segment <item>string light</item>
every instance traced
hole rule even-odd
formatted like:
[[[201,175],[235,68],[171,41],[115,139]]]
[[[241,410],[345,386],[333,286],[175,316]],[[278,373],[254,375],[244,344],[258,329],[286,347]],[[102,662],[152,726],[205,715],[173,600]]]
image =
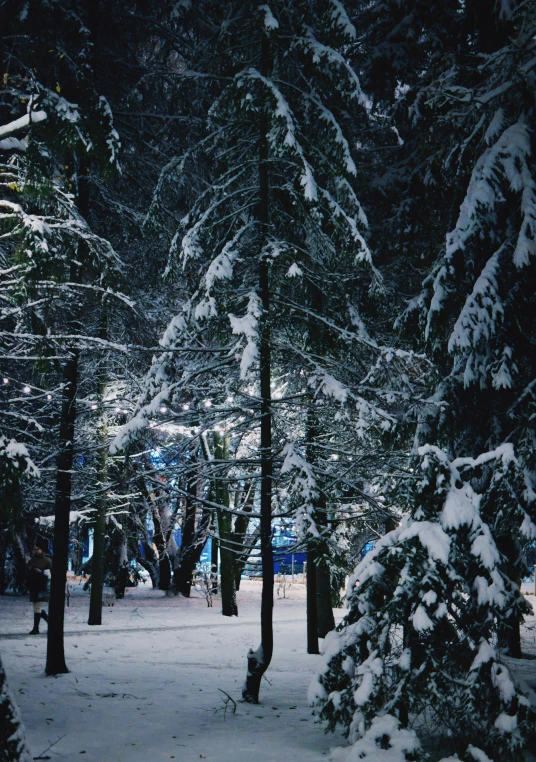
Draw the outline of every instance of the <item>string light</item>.
[[[233,403],[234,399],[234,397],[232,396],[228,396],[226,400],[226,403],[230,404]]]
[[[119,407],[115,407],[115,412],[117,413],[121,413],[121,408]]]
[[[190,405],[186,403],[182,405],[182,409],[185,411],[188,411],[190,409]]]
[[[24,386],[23,390],[25,394],[29,394],[31,391],[30,387],[28,386]]]
[[[167,411],[167,407],[163,406],[159,408],[161,413],[166,413]]]
[[[48,401],[52,400],[52,396],[51,394],[47,394],[47,400],[50,400]]]
[[[211,400],[205,400],[204,403],[203,403],[206,408],[210,408],[212,405],[212,404]]]
[[[5,377],[3,379],[3,384],[9,384],[9,379]]]
[[[98,406],[97,404],[92,404],[91,407],[92,410],[97,410]]]

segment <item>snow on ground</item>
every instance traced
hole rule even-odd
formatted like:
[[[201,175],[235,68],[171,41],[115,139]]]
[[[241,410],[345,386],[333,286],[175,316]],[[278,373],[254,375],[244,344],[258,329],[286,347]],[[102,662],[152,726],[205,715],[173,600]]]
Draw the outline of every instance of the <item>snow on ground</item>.
[[[262,686],[260,706],[238,703],[235,715],[229,702],[225,711],[225,693],[239,700],[246,669],[246,651],[259,645],[260,581],[244,581],[238,596],[239,618],[222,618],[217,596],[211,609],[202,597],[169,597],[144,585],[128,589],[124,600],[114,602],[110,591],[106,592],[102,627],[87,626],[89,597],[76,582],[71,584],[70,606],[66,610],[66,660],[71,673],[54,678],[44,676],[46,635],[27,636],[32,624],[32,608],[26,599],[0,595],[0,650],[12,691],[20,706],[32,752],[54,760],[97,762],[142,762],[164,760],[223,762],[328,761],[330,748],[346,744],[341,735],[327,735],[311,715],[306,700],[308,684],[316,667],[317,657],[306,654],[305,586],[297,583],[286,589],[286,597],[275,598],[275,656]],[[507,660],[516,680],[524,683],[536,701],[536,618],[531,616],[523,629],[523,651],[535,659]],[[535,592],[531,582],[523,592]],[[527,761],[533,762],[536,758],[527,753]],[[534,594],[527,597],[535,605]]]
[[[31,606],[26,599],[0,596],[0,650],[12,692],[19,703],[33,756],[45,752],[53,761],[83,759],[87,762],[142,762],[175,759],[185,762],[204,759],[208,762],[271,762],[278,760],[305,762],[326,759],[330,748],[344,742],[340,735],[325,735],[307,706],[307,688],[318,658],[306,654],[305,587],[296,583],[286,590],[286,598],[276,598],[274,614],[275,647],[273,660],[262,686],[259,706],[238,703],[235,715],[229,703],[225,712],[223,690],[238,702],[246,670],[246,651],[259,645],[260,582],[244,581],[238,596],[239,618],[222,617],[217,596],[211,609],[202,598],[169,597],[144,585],[127,590],[125,599],[103,609],[103,626],[87,626],[89,596],[77,585],[71,585],[70,607],[66,608],[65,636],[66,660],[71,673],[54,678],[44,676],[46,635],[27,636],[32,624]]]

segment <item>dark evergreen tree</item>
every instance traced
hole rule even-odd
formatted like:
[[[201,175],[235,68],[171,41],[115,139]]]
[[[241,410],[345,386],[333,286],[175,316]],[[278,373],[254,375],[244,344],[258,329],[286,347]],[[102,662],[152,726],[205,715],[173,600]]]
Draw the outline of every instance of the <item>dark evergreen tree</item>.
[[[439,449],[428,445],[419,449],[417,490],[410,494],[410,512],[396,529],[384,536],[356,569],[349,583],[349,614],[326,641],[321,672],[310,688],[310,701],[331,730],[340,722],[355,748],[347,758],[355,758],[365,739],[378,730],[374,725],[389,717],[392,725],[381,746],[386,750],[397,745],[400,724],[413,727],[422,739],[441,737],[441,748],[466,760],[518,761],[536,720],[527,698],[519,692],[499,654],[501,624],[512,609],[528,609],[520,604],[518,589],[509,577],[509,564],[495,540],[495,507],[498,501],[520,534],[533,528],[534,511],[517,497],[526,484],[527,474],[515,458],[511,444],[473,459],[462,458],[452,461]],[[421,759],[421,746],[413,729],[413,740],[400,759]],[[347,759],[342,749],[340,759]]]

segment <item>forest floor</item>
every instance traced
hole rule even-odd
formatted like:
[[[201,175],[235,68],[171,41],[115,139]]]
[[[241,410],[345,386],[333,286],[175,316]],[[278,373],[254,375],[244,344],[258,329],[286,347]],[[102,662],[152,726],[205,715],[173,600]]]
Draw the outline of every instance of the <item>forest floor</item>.
[[[326,735],[307,707],[307,688],[319,658],[306,654],[305,585],[296,582],[285,589],[285,597],[276,597],[274,615],[275,655],[261,689],[260,705],[240,704],[241,687],[245,678],[247,649],[259,646],[260,581],[243,581],[238,597],[239,618],[222,618],[217,596],[211,609],[199,592],[193,598],[169,597],[145,584],[127,590],[125,599],[104,606],[102,626],[87,626],[89,596],[76,581],[71,584],[70,606],[66,609],[65,632],[66,661],[71,673],[55,677],[45,677],[46,634],[27,636],[32,623],[31,605],[25,599],[0,595],[0,651],[12,691],[20,707],[32,754],[43,759],[94,762],[142,762],[174,759],[185,762],[204,759],[208,762],[312,762],[329,759],[329,748],[346,744],[340,734]],[[524,651],[535,658],[509,662],[516,677],[527,685],[536,703],[536,618],[529,619],[523,631]],[[105,596],[105,604],[114,602],[110,591]],[[237,702],[236,713],[228,696]]]

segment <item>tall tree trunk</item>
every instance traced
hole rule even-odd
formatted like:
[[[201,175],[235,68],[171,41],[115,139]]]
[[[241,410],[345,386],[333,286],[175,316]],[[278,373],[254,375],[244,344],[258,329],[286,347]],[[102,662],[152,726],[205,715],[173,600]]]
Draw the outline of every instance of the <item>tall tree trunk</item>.
[[[0,759],[4,762],[31,762],[32,758],[26,741],[24,728],[18,707],[8,687],[5,672],[0,659]]]
[[[65,662],[64,645],[64,614],[69,538],[69,523],[71,503],[72,468],[73,464],[77,385],[78,381],[78,350],[74,350],[63,368],[63,397],[61,415],[55,498],[54,551],[49,609],[49,617],[47,643],[46,674],[49,675],[69,672]]]
[[[215,480],[215,500],[218,505],[223,507],[217,509],[218,530],[220,543],[220,586],[222,606],[222,615],[227,616],[238,616],[236,596],[235,577],[235,548],[233,543],[232,516],[225,508],[229,508],[229,492],[227,483],[219,476]],[[229,459],[229,436],[214,432],[214,460],[223,462]]]
[[[217,535],[218,533],[217,516],[213,514],[212,519],[212,531],[211,554],[211,571],[212,591],[214,595],[218,592],[218,567],[219,541]]]
[[[196,510],[197,480],[188,474],[186,484],[186,490],[187,494],[184,503],[184,514],[182,526],[181,551],[185,551],[191,547],[194,541],[195,532]]]
[[[194,473],[188,473],[186,479],[186,496],[184,500],[184,513],[182,525],[182,534],[181,543],[174,572],[173,585],[178,592],[185,597],[190,597],[194,569],[199,560],[203,545],[199,549],[199,554],[196,553],[195,538],[196,503],[197,489],[197,480]],[[210,513],[204,518],[210,522]]]
[[[98,427],[98,437],[99,447],[97,471],[97,482],[98,496],[96,501],[93,540],[92,573],[88,625],[102,625],[102,605],[104,574],[104,560],[107,502],[105,493],[107,480],[107,451],[108,425],[106,411],[103,407]],[[106,391],[106,372],[102,371],[99,387],[99,398],[102,405]]]
[[[310,549],[306,552],[307,568],[306,608],[307,614],[307,653],[312,654],[319,654],[318,635],[318,621],[317,598],[316,573],[316,567],[314,559],[314,552]]]
[[[317,558],[314,560],[316,567],[316,580],[317,608],[318,612],[317,617],[317,633],[320,638],[325,638],[328,633],[335,628],[335,623],[332,604],[331,589],[331,577],[329,567],[321,559]]]
[[[316,621],[317,636],[324,638],[335,626],[331,595],[331,577],[329,568],[325,561],[328,554],[325,539],[310,539],[307,556],[308,569],[307,582],[314,586],[314,594],[308,595],[307,600],[311,599],[311,604],[307,606],[307,611]],[[326,343],[324,324],[311,318],[313,314],[324,315],[322,292],[314,282],[309,281],[308,285],[311,314],[308,325],[309,341],[313,352],[320,355],[324,354]],[[317,443],[319,432],[318,415],[312,398],[307,413],[307,460],[313,466],[317,459]],[[327,524],[326,495],[319,489],[314,499],[314,519],[320,531]],[[308,653],[318,653],[318,642],[313,643],[312,632],[315,625],[312,621],[308,626]],[[314,607],[312,597],[316,597],[316,604]],[[309,651],[309,647],[315,650]]]
[[[178,556],[179,560],[174,572],[174,586],[176,590],[186,597],[190,597],[191,588],[194,572],[210,533],[212,515],[211,511],[203,510],[196,531],[185,544],[184,534]],[[192,504],[192,521],[195,521],[195,505]]]
[[[272,442],[271,373],[269,265],[266,257],[262,257],[259,266],[259,294],[262,306],[259,329],[260,385],[260,429],[261,490],[260,501],[261,553],[262,571],[261,626],[261,642],[256,651],[250,650],[247,657],[247,673],[242,695],[244,700],[250,703],[258,703],[261,679],[269,666],[273,655],[273,601],[274,579],[272,539],[272,485],[273,465]],[[261,239],[264,245],[268,237],[269,206],[268,139],[268,118],[265,111],[260,115],[259,126],[260,135],[259,148],[259,196],[258,217],[261,228]],[[260,72],[262,76],[267,77],[269,68],[269,43],[264,31],[261,43]]]
[[[158,554],[158,589],[167,591],[171,583],[171,565],[169,557],[167,553],[167,527],[164,526],[164,510],[161,506],[163,502],[155,492],[153,499],[151,497],[152,511],[152,515],[154,526],[153,542]]]
[[[236,550],[234,562],[235,576],[235,588],[237,592],[240,588],[241,576],[250,551],[246,537],[250,519],[246,516],[242,515],[238,515],[235,520],[233,536],[234,546]],[[247,491],[246,496],[242,503],[237,498],[235,501],[235,506],[240,505],[243,511],[251,512],[253,510],[254,490],[252,484]]]
[[[127,533],[124,524],[121,533],[121,540],[118,551],[118,569],[114,585],[116,599],[123,599],[125,595],[125,591],[128,578],[128,548]]]

